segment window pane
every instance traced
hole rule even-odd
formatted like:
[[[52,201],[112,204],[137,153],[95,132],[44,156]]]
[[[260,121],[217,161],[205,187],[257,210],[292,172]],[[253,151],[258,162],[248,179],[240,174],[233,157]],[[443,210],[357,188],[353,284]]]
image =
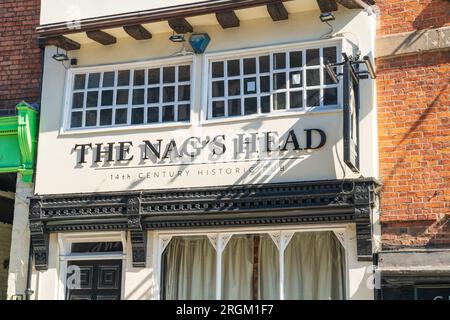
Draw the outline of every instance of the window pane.
[[[344,250],[337,239],[331,231],[324,232],[299,232],[295,233],[285,250],[284,262],[285,282],[284,281],[285,298],[291,300],[334,300],[345,299],[345,254]]]
[[[300,71],[295,71],[290,73],[290,88],[297,88],[302,86],[302,72]]]
[[[256,93],[256,78],[247,78],[245,79],[244,80],[244,93],[247,94],[252,94]]]
[[[307,105],[308,107],[319,106],[320,104],[320,90],[308,90],[307,93]]]
[[[234,80],[229,80],[228,83],[228,95],[230,96],[239,95],[240,93],[240,80],[238,79]]]
[[[286,54],[284,53],[277,53],[273,55],[274,63],[274,69],[282,69],[286,68]]]
[[[286,109],[286,93],[276,93],[278,94],[274,94],[274,102],[273,109],[276,110]]]
[[[145,70],[135,70],[134,72],[134,76],[133,85],[135,86],[140,85],[144,85],[145,83]]]
[[[291,109],[302,108],[303,104],[303,91],[296,91],[290,93],[290,107]]]
[[[239,99],[228,100],[228,115],[231,116],[241,115],[241,100]]]
[[[115,124],[126,124],[127,122],[127,117],[128,109],[118,109],[116,110],[115,119]]]
[[[260,91],[263,92],[270,92],[270,76],[262,76],[264,77],[260,77]]]
[[[286,87],[286,74],[284,73],[276,73],[278,74],[274,74],[274,90],[283,89],[287,88]]]
[[[171,86],[169,87],[163,87],[163,102],[173,102],[175,99],[175,87]]]
[[[244,74],[255,74],[256,72],[256,59],[254,58],[248,58],[243,60],[244,70]]]
[[[224,101],[215,101],[213,102],[212,103],[212,117],[221,117],[225,115]]]
[[[213,78],[222,77],[224,76],[223,63],[224,62],[213,62],[212,65],[212,76]]]
[[[265,234],[257,234],[253,235],[233,235],[224,249],[222,256],[222,299],[229,300],[229,299],[238,300],[244,299],[248,300],[271,299],[279,299],[279,256],[277,247],[269,235]]]
[[[148,123],[152,123],[159,122],[159,108],[157,107],[149,107],[147,111],[147,121]]]
[[[144,108],[133,108],[132,111],[132,116],[131,123],[134,124],[142,124],[144,121]]]
[[[81,108],[83,108],[84,100],[84,93],[82,92],[78,93],[74,93],[73,96],[72,105],[72,109]]]
[[[163,68],[163,83],[174,83],[175,81],[175,67],[167,67]]]
[[[174,121],[174,106],[163,106],[162,117],[162,121],[165,122],[169,122]]]
[[[180,85],[182,86],[178,86],[178,101],[189,101],[190,99],[190,85]]]
[[[179,76],[178,80],[179,82],[186,81],[190,81],[190,66],[188,65],[184,66],[179,66]]]
[[[120,70],[122,71],[118,71],[118,86],[128,86],[130,82],[130,71],[128,70]]]
[[[323,49],[323,58],[324,64],[328,62],[329,63],[336,63],[337,55],[336,47],[328,47]]]
[[[116,104],[119,105],[124,105],[128,104],[128,98],[129,90],[127,89],[120,89],[118,90],[117,91]]]
[[[224,82],[222,81],[215,81],[213,82],[212,83],[212,97],[223,97],[224,95]]]
[[[148,72],[148,83],[151,84],[159,84],[160,82],[160,69],[149,69]]]
[[[86,75],[84,74],[76,74],[74,78],[74,90],[83,89],[85,88],[85,83]]]
[[[257,113],[257,98],[246,98],[244,101],[244,114],[247,115],[253,114]]]
[[[132,104],[135,105],[139,105],[144,104],[144,89],[137,89],[133,90],[133,97]]]
[[[327,69],[323,69],[324,81],[325,84],[336,84],[329,75],[327,71],[325,70]],[[335,67],[331,68],[334,70],[335,74],[337,74],[337,68]]]
[[[320,64],[320,54],[319,49],[310,49],[306,51],[306,64],[307,66],[318,65]]]
[[[159,87],[155,87],[157,88],[149,88],[147,94],[148,92],[148,98],[147,96],[148,103],[159,103]]]
[[[270,71],[270,57],[268,56],[261,56],[260,58],[259,56],[260,72],[261,73],[265,73]]]
[[[86,114],[86,120],[85,125],[88,126],[96,126],[97,124],[97,111],[87,111]]]
[[[100,125],[111,125],[112,123],[112,109],[102,109],[104,110],[100,110]]]
[[[302,52],[300,51],[296,51],[294,52],[290,52],[290,67],[293,68],[297,68],[302,66]]]
[[[309,69],[311,70],[306,70],[306,78],[307,86],[315,86],[320,85],[320,69]]]
[[[179,105],[178,108],[178,121],[189,121],[190,119],[190,105],[186,105],[188,104],[184,105]]]
[[[105,72],[103,75],[103,87],[110,87],[114,86],[115,80],[115,72]]]
[[[195,299],[210,300],[215,299],[216,265],[216,252],[209,239],[205,236],[187,236],[183,237],[173,237],[162,255],[163,273],[163,299],[170,300],[188,300]]]
[[[239,60],[231,60],[227,61],[227,72],[228,76],[236,76],[240,75],[240,64]]]
[[[262,97],[261,98],[261,112],[264,113],[269,113],[270,111],[270,96],[264,96]]]
[[[324,105],[337,105],[337,88],[327,88],[329,89],[324,89]]]
[[[92,91],[87,93],[87,107],[97,107],[98,103],[98,92],[96,91]]]
[[[113,90],[104,90],[106,91],[102,91],[101,102],[101,106],[111,106],[113,103]]]
[[[88,87],[89,88],[97,88],[99,87],[100,77],[100,73],[91,73],[93,74],[89,74]]]
[[[82,126],[82,112],[72,112],[71,117],[71,128],[77,128]]]

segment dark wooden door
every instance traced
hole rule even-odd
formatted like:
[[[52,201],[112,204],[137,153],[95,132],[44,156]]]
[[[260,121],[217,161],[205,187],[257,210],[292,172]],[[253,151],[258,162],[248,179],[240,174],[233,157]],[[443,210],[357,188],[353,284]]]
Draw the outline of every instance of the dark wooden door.
[[[66,291],[66,300],[120,300],[121,292],[122,260],[93,260],[91,261],[70,261],[68,264],[68,268],[74,265],[80,267],[80,275],[79,288],[73,288],[68,283]],[[73,284],[73,279],[69,278],[74,275],[68,273],[67,278]]]

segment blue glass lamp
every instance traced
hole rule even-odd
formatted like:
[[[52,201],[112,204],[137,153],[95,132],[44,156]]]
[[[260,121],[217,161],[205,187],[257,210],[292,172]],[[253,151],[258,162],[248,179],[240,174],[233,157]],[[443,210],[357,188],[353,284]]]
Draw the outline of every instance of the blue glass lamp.
[[[205,33],[200,33],[202,34],[192,34],[189,40],[189,42],[193,49],[196,54],[200,54],[204,53],[211,39],[210,39],[209,35]]]

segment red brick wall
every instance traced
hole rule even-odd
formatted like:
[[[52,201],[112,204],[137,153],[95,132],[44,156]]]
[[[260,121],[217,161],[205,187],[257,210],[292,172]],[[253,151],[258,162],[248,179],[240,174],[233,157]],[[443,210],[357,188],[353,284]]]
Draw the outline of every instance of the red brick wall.
[[[37,37],[35,31],[39,23],[40,0],[2,0],[0,3],[0,110],[14,108],[22,99],[30,103],[38,101],[39,93],[40,71],[40,50],[37,43]]]
[[[377,0],[376,4],[380,9],[381,13],[380,28],[377,35],[386,35],[430,28],[436,28],[448,25],[450,25],[450,1],[446,0]]]
[[[381,194],[381,209],[382,239],[384,248],[415,247],[438,247],[450,245],[450,75],[450,50],[381,58],[376,59],[377,73],[380,173],[384,185]],[[430,1],[392,0],[379,0],[378,4],[381,10],[381,28],[377,35],[392,34],[426,28],[442,26],[449,22],[450,1],[434,0]]]

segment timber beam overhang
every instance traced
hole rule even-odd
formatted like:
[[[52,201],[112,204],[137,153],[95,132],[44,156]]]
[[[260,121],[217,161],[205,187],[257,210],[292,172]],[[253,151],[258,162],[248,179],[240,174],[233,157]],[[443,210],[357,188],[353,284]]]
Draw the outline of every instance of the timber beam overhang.
[[[133,265],[138,266],[145,266],[145,231],[162,229],[224,227],[291,224],[332,224],[355,223],[357,235],[357,252],[359,260],[372,260],[372,243],[371,214],[380,185],[375,179],[348,179],[323,181],[218,187],[157,190],[153,191],[57,195],[35,196],[31,198],[29,215],[32,243],[35,254],[36,269],[46,269],[48,258],[48,234],[52,232],[79,232],[119,230],[130,231],[133,251]]]
[[[69,35],[84,33],[92,40],[92,35],[96,36],[93,40],[108,45],[115,42],[112,36],[108,34],[108,29],[124,28],[129,36],[137,40],[146,40],[151,39],[151,30],[147,30],[143,25],[157,22],[166,21],[170,24],[171,21],[186,21],[186,18],[212,14],[216,16],[219,24],[225,29],[239,26],[239,20],[235,13],[236,10],[265,6],[267,13],[274,21],[287,20],[289,13],[284,4],[296,1],[294,0],[206,0],[199,2],[162,8],[82,19],[77,21],[65,21],[40,25],[37,29],[40,46],[54,45],[68,51],[80,49],[81,44],[71,39]],[[339,5],[348,9],[364,9],[374,4],[375,0],[316,0],[316,6],[321,12],[336,11]]]

